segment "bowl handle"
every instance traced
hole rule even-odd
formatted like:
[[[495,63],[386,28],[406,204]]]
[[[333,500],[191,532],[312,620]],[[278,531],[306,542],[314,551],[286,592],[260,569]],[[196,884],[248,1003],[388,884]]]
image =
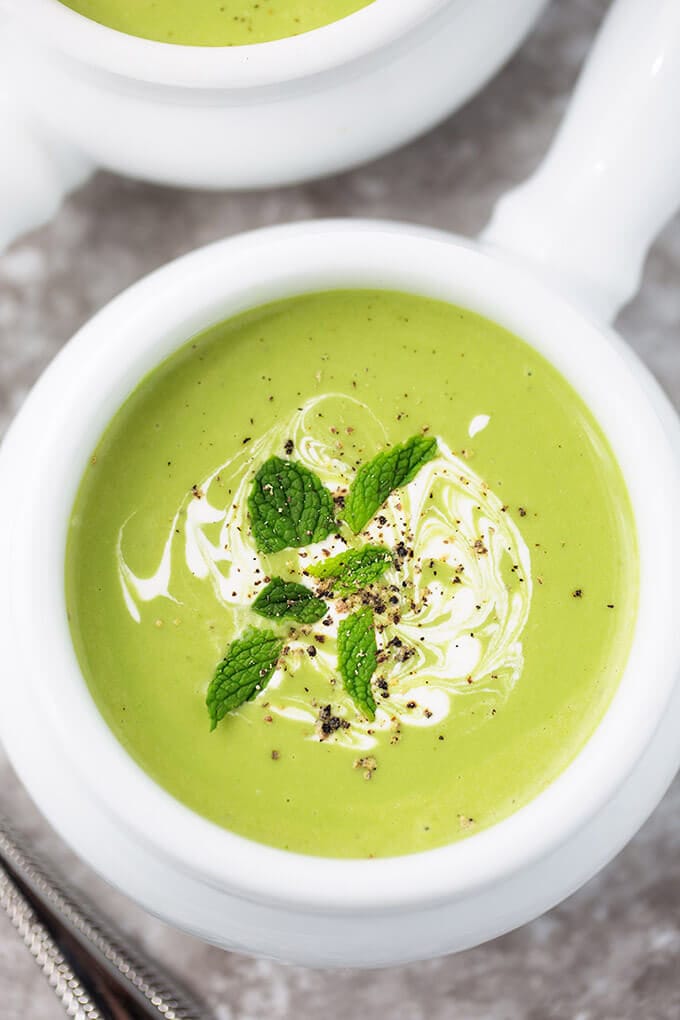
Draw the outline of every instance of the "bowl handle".
[[[12,92],[11,84],[3,80],[2,67],[3,57],[0,49],[0,252],[22,233],[40,225],[52,217],[65,195],[85,181],[92,171],[92,166],[86,158],[56,136],[42,123],[38,124],[21,106]],[[0,33],[3,21],[0,16]]]
[[[637,291],[647,250],[657,233],[680,206],[680,3],[676,0],[615,0],[604,22],[577,85],[568,112],[544,161],[528,180],[500,200],[480,240],[520,257],[599,320],[610,321]]]

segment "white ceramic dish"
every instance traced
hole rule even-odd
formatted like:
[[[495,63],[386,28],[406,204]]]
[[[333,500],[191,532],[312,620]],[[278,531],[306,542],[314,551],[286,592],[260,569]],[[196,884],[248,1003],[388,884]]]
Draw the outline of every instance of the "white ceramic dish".
[[[13,158],[0,161],[0,246],[52,215],[64,193],[85,178],[93,165],[162,183],[203,188],[256,188],[288,183],[332,173],[384,153],[426,129],[456,109],[496,71],[519,44],[548,0],[431,0],[379,0],[348,18],[301,36],[258,45],[227,48],[176,46],[135,38],[98,25],[53,0],[0,0],[0,134]]]
[[[604,323],[630,293],[650,236],[680,199],[676,142],[670,140],[648,207],[625,213],[647,165],[633,158],[637,147],[657,152],[674,125],[674,101],[680,90],[680,10],[674,0],[657,2],[653,18],[643,0],[618,0],[582,80],[575,103],[548,160],[533,180],[503,201],[482,245],[415,227],[373,222],[317,222],[259,231],[199,250],[156,272],[118,297],[83,328],[51,365],[25,403],[0,452],[0,535],[4,582],[0,589],[1,731],[10,759],[42,811],[85,861],[155,914],[216,944],[309,965],[381,966],[463,949],[529,920],[573,891],[617,853],[654,808],[678,767],[680,712],[680,538],[675,517],[680,498],[680,427],[664,395],[626,345]],[[68,519],[81,472],[102,429],[141,376],[198,329],[263,302],[309,290],[352,286],[389,287],[449,300],[488,316],[523,337],[554,363],[590,404],[619,460],[630,491],[639,537],[641,578],[639,614],[626,673],[603,721],[578,757],[547,790],[504,822],[453,845],[417,855],[377,861],[330,860],[293,854],[247,841],[200,818],[155,785],[126,754],[101,719],[82,678],[70,641],[63,592],[64,552]],[[611,98],[597,89],[604,78],[616,94],[628,88],[627,116],[609,116]],[[566,297],[545,285],[523,263],[528,257],[566,284]],[[610,222],[626,228],[609,237],[613,255],[602,264],[602,243]]]

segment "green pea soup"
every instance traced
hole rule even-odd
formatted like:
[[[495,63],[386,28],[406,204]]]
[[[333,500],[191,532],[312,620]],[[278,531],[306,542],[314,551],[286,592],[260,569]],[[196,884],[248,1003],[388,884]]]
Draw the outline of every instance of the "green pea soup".
[[[216,824],[264,844],[313,855],[364,858],[411,853],[448,844],[495,824],[542,792],[576,756],[604,716],[625,667],[638,605],[638,560],[633,515],[621,471],[598,423],[568,382],[535,350],[491,321],[450,304],[396,292],[356,290],[311,294],[268,305],[214,326],[191,339],[140,382],[111,421],[84,469],[69,528],[65,584],[72,639],[91,695],[115,736],[144,770],[173,796]],[[321,536],[294,519],[298,543],[270,550],[259,536],[253,489],[274,463],[299,477],[312,478],[333,519]],[[433,441],[412,478],[389,489],[356,533],[347,525],[353,486],[362,468],[413,439]],[[211,719],[206,700],[232,649],[253,633],[276,649],[269,673],[263,669],[249,699]],[[305,620],[260,616],[253,604],[274,580],[301,585],[323,604]],[[384,564],[352,593],[338,591],[323,564],[369,546],[386,550]],[[343,662],[342,629],[358,613],[369,628],[376,655],[359,694]]]
[[[234,46],[271,41],[297,35],[335,22],[369,5],[373,0],[61,0],[65,5],[96,22],[131,35],[172,44],[207,46]]]

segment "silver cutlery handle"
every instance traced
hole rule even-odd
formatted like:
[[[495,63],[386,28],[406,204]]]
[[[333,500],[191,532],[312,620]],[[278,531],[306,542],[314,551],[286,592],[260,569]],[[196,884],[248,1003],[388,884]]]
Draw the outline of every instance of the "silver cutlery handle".
[[[0,868],[0,905],[19,934],[65,1010],[67,1016],[79,1020],[103,1020],[102,1014],[96,1006],[48,932],[38,919],[36,913],[11,880],[4,868]]]
[[[53,986],[69,1016],[83,1020],[107,1020],[117,1018],[177,1020],[207,1020],[208,1014],[189,993],[179,988],[154,964],[124,942],[107,921],[81,902],[80,897],[31,854],[5,819],[0,818],[0,902]],[[103,1010],[101,999],[109,1005]],[[120,1006],[121,999],[130,1006]]]

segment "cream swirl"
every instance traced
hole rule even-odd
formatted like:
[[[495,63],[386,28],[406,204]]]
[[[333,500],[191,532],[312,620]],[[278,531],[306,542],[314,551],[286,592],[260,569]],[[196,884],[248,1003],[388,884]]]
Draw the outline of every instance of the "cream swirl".
[[[290,640],[289,653],[266,689],[271,712],[313,725],[318,711],[290,680],[302,662],[328,680],[335,712],[353,725],[337,730],[331,740],[363,750],[374,746],[379,731],[391,730],[396,740],[402,726],[431,726],[441,722],[452,709],[454,697],[475,694],[491,709],[506,699],[522,674],[523,663],[522,633],[531,607],[532,585],[529,550],[506,507],[462,457],[456,456],[440,437],[437,457],[425,465],[410,484],[393,493],[359,538],[403,551],[383,579],[399,595],[399,612],[378,617],[380,657],[377,718],[371,723],[359,718],[349,697],[335,684],[337,624],[350,609],[341,599],[330,603],[330,625],[323,626],[324,642],[312,660],[305,653],[309,635]],[[158,598],[172,599],[174,548],[182,543],[184,564],[194,577],[211,585],[217,602],[244,615],[262,583],[262,558],[257,554],[249,526],[247,502],[254,474],[265,459],[280,453],[286,440],[292,440],[296,459],[315,472],[333,492],[350,485],[356,470],[344,451],[343,430],[325,423],[350,419],[369,456],[386,445],[385,430],[368,406],[338,393],[309,399],[290,420],[277,425],[220,466],[187,495],[175,515],[161,553],[158,569],[150,578],[137,576],[123,554],[124,525],[120,532],[117,551],[119,575],[126,606],[134,620],[141,621],[140,604]],[[343,551],[347,544],[341,536],[331,536],[322,543],[287,553],[287,566],[300,571],[317,559]],[[489,425],[489,416],[477,416],[470,435]]]

